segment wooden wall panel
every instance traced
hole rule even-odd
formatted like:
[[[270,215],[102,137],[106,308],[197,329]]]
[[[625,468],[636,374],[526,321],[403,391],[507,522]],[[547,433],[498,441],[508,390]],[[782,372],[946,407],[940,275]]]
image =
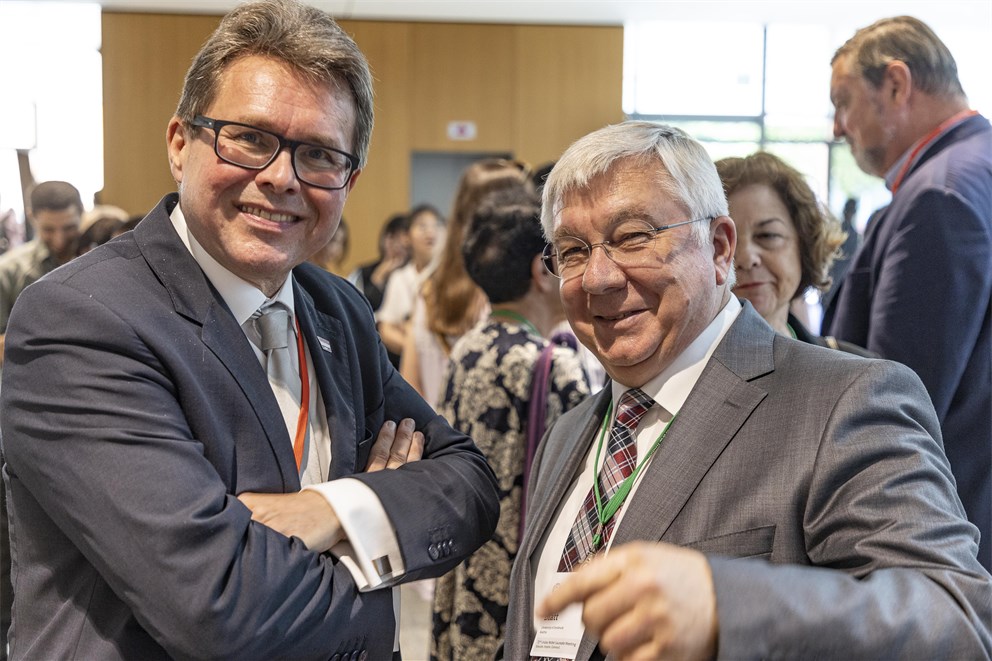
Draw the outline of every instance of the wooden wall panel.
[[[413,149],[422,151],[479,152],[508,150],[513,135],[513,96],[515,73],[514,43],[515,31],[512,26],[495,25],[443,24],[415,24],[410,66],[411,86],[409,104],[413,122]],[[457,141],[447,138],[447,126],[451,120],[476,122],[478,134],[474,141]]]
[[[216,28],[220,17],[104,12],[102,18],[103,40],[102,44],[104,104],[105,186],[100,195],[101,202],[118,205],[132,214],[145,214],[165,193],[175,190],[175,184],[168,167],[165,138],[167,125],[177,105],[184,76],[192,58],[208,35]]]
[[[390,214],[408,208],[411,185],[411,156],[413,151],[474,152],[509,152],[536,165],[556,158],[567,145],[590,130],[621,120],[622,28],[361,21],[343,20],[340,25],[353,36],[368,58],[375,78],[376,119],[368,162],[348,200],[344,213],[351,231],[351,249],[346,269],[375,256],[379,229]],[[178,101],[183,76],[195,52],[219,22],[219,17],[105,12],[103,18],[105,157],[105,187],[101,199],[135,213],[144,213],[176,186],[167,168],[165,129]],[[454,141],[447,138],[447,122],[454,120],[475,121],[479,133],[475,141]]]
[[[341,25],[357,42],[368,59],[374,79],[375,101],[375,122],[367,165],[349,196],[343,215],[348,224],[350,234],[349,267],[376,258],[379,230],[388,217],[409,207],[410,173],[411,114],[408,108],[410,77],[405,73],[409,65],[410,39],[410,23],[341,21]]]
[[[514,152],[517,157],[537,165],[554,159],[576,139],[607,124],[622,121],[622,72],[623,36],[621,28],[540,26],[518,26],[517,31],[517,48],[516,77],[513,97],[516,101]]]

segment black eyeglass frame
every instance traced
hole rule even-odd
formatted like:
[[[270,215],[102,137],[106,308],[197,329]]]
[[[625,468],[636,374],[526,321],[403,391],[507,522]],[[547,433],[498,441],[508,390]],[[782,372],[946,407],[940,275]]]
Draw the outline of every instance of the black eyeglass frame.
[[[557,251],[552,243],[547,243],[542,254],[542,261],[546,269],[554,276],[559,279],[563,279],[554,267],[554,261],[557,256]],[[645,228],[645,232],[651,233],[656,236],[661,232],[681,226],[702,221],[712,221],[716,216],[707,216],[656,227]],[[617,265],[623,267],[613,259],[610,252],[607,248],[614,245],[614,241],[605,241],[592,244],[587,244],[587,250],[588,258],[591,259],[592,251],[595,247],[603,247],[608,257]],[[577,237],[570,237],[583,243],[587,243],[584,240]]]
[[[211,118],[203,115],[196,115],[190,123],[194,127],[211,129],[214,133],[214,152],[221,160],[236,166],[251,170],[263,170],[271,165],[281,152],[288,147],[290,151],[292,166],[297,179],[310,186],[325,190],[340,190],[347,186],[359,165],[359,159],[355,156],[340,149],[303,141],[291,140],[272,131],[248,124]],[[219,140],[221,128],[228,126],[238,126],[257,131],[270,135],[277,139],[280,147],[274,152],[266,163],[256,166],[247,165],[233,161],[223,155],[219,149]],[[350,168],[341,186],[327,186],[314,183],[301,176],[297,166],[296,155],[297,149],[301,146],[309,146],[334,152],[340,154],[348,159]]]

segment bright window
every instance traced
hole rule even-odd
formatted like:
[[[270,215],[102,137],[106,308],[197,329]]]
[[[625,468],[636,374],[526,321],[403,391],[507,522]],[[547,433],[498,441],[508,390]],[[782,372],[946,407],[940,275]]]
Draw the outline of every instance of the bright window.
[[[85,205],[91,206],[94,194],[103,188],[103,141],[101,31],[100,6],[94,3],[25,2],[4,0],[0,5],[0,43],[4,44],[5,55],[0,66],[0,87],[3,91],[4,121],[0,123],[0,213],[12,208],[23,218],[16,150],[28,150],[32,172],[36,181],[58,179],[70,182],[80,190]]]

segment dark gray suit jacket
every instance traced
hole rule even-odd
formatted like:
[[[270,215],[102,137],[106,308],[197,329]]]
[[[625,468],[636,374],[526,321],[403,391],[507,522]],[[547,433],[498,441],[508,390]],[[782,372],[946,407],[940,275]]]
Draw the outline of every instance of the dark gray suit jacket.
[[[15,594],[11,657],[34,659],[278,658],[320,659],[366,652],[375,660],[392,654],[394,620],[390,590],[359,594],[346,567],[250,520],[250,513],[234,496],[244,491],[293,492],[300,486],[289,437],[268,381],[239,325],[176,235],[168,217],[178,198],[171,194],[132,232],[76,260],[25,290],[15,306],[8,331],[0,413],[9,480]],[[398,375],[386,358],[367,302],[351,285],[308,264],[295,269],[297,314],[313,360],[332,436],[331,480],[363,470],[374,438],[383,422],[412,416],[427,438],[426,459],[395,471],[356,475],[376,492],[396,529],[409,580],[440,575],[488,539],[499,515],[493,474],[469,438],[451,429]]]
[[[649,466],[618,527],[614,544],[637,540],[659,540],[697,549],[707,554],[712,568],[718,606],[720,658],[734,659],[783,658],[984,658],[992,651],[992,582],[977,560],[977,533],[965,518],[942,447],[936,417],[920,381],[908,368],[886,361],[863,359],[778,336],[746,302],[743,311],[720,343]],[[579,472],[611,395],[609,388],[562,416],[546,436],[537,455],[528,493],[535,507],[528,511],[525,534],[512,574],[505,659],[526,659],[532,642],[533,584],[531,561],[568,489]],[[595,641],[587,636],[579,649],[581,661],[596,653]]]

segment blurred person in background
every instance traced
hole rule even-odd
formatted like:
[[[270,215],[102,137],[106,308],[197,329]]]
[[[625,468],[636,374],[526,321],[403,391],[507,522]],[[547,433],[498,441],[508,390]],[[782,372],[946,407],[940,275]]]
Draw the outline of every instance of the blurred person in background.
[[[545,268],[541,259],[545,244],[539,220],[539,200],[522,189],[489,195],[466,229],[462,252],[469,277],[484,291],[491,308],[487,320],[464,334],[454,345],[442,388],[443,398],[438,411],[455,427],[471,435],[497,475],[501,509],[499,522],[492,539],[455,569],[438,579],[434,595],[432,659],[469,661],[492,658],[501,640],[507,612],[509,576],[521,534],[528,432],[532,415],[542,416],[541,430],[552,425],[559,416],[582,401],[590,391],[575,349],[549,345],[547,338],[564,318],[557,281]],[[547,373],[535,369],[546,347],[552,351]],[[544,378],[541,401],[534,401],[534,378]]]
[[[308,261],[331,273],[342,276],[344,263],[347,258],[350,245],[350,230],[344,218],[342,218],[338,228],[327,243],[310,257]]]
[[[359,266],[347,277],[365,296],[375,312],[382,304],[387,283],[394,272],[405,265],[409,258],[409,218],[406,213],[398,213],[390,217],[379,233],[378,256],[376,260]],[[389,358],[394,367],[399,367],[400,354],[386,347]]]
[[[866,356],[874,354],[852,344],[813,335],[790,310],[795,301],[802,300],[808,288],[813,287],[822,292],[830,285],[829,269],[846,237],[839,224],[818,201],[802,174],[774,154],[758,152],[743,158],[734,157],[717,160],[716,167],[727,195],[729,210],[737,229],[737,242],[734,261],[737,278],[733,293],[742,299],[748,300],[768,323],[780,334],[810,343],[831,347]]]
[[[438,209],[428,204],[420,204],[410,211],[408,235],[410,258],[405,265],[393,271],[386,284],[382,304],[376,312],[377,326],[384,345],[390,353],[402,356],[409,331],[410,322],[418,290],[433,266],[438,247],[444,239],[446,228],[446,221]]]
[[[106,242],[120,233],[124,223],[129,219],[129,214],[122,208],[110,205],[97,205],[91,210],[84,212],[81,224],[81,231],[77,248],[77,254],[81,255]]]
[[[409,216],[405,213],[397,213],[390,217],[380,231],[378,246],[378,255],[375,260],[359,266],[347,278],[365,295],[374,310],[378,310],[382,304],[386,285],[391,275],[409,261]]]
[[[532,190],[527,165],[518,162],[501,159],[483,159],[468,166],[460,179],[447,233],[434,269],[430,272],[414,302],[413,313],[403,349],[401,361],[401,374],[432,405],[437,406],[441,395],[441,384],[451,348],[458,339],[485,316],[489,307],[484,292],[472,281],[465,269],[462,248],[465,233],[472,216],[483,198],[495,192],[511,189]]]
[[[48,181],[36,184],[30,191],[28,217],[35,231],[34,239],[3,254],[0,258],[0,366],[2,366],[6,330],[10,314],[16,299],[25,288],[46,274],[77,256],[77,248],[83,211],[83,206],[79,192],[73,185],[63,181]]]
[[[969,518],[981,530],[980,561],[992,570],[992,300],[992,125],[970,105],[958,77],[956,62],[947,47],[927,25],[910,16],[882,19],[856,32],[833,56],[830,96],[835,108],[834,135],[847,141],[858,166],[867,173],[884,179],[892,195],[890,204],[872,214],[863,243],[824,314],[824,327],[828,333],[911,367],[925,384],[938,414],[946,452]]]

